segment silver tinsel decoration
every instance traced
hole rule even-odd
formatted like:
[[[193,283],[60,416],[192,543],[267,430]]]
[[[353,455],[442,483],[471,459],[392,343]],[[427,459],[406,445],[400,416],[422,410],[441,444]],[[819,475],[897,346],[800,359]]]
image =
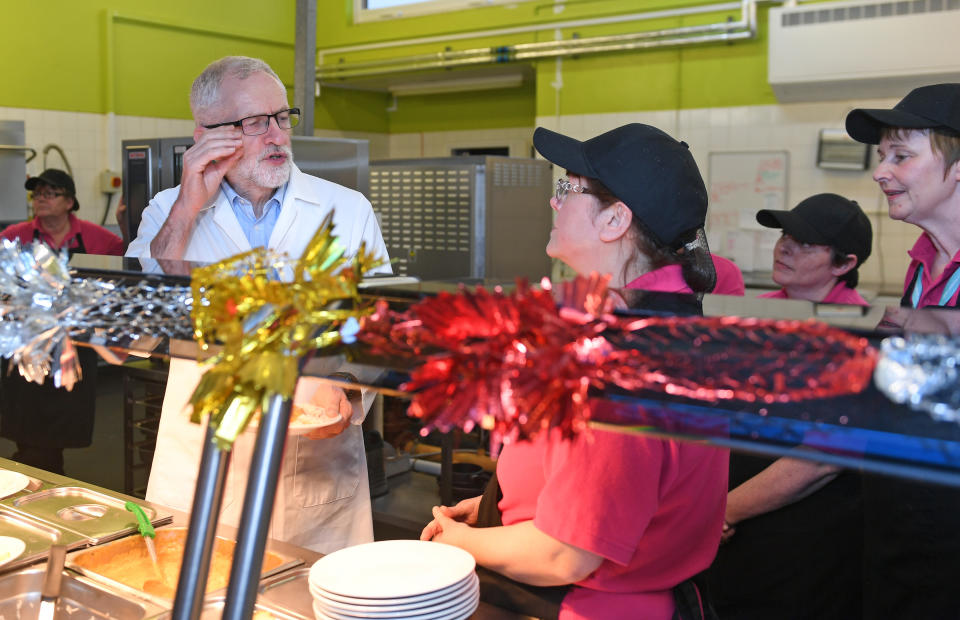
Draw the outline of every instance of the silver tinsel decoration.
[[[42,384],[47,376],[52,375],[56,386],[71,389],[80,376],[72,340],[109,347],[151,350],[164,338],[193,338],[190,311],[192,299],[189,287],[165,285],[143,281],[133,284],[99,279],[70,277],[67,252],[57,253],[39,241],[23,248],[17,241],[0,240],[0,356],[10,359],[26,379]]]
[[[878,388],[894,402],[905,404],[916,410],[927,411],[935,419],[955,422],[960,421],[960,384],[958,380],[958,366],[960,362],[960,342],[941,335],[911,335],[904,337],[893,337],[885,339],[881,346],[881,355],[873,377]]]

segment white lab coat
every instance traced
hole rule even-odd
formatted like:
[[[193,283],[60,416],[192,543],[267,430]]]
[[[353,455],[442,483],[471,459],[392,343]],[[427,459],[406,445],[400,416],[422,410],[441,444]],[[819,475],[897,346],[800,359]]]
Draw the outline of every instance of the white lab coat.
[[[291,435],[287,437],[269,536],[326,554],[346,546],[372,541],[372,519],[366,463],[361,428],[354,424],[336,437],[320,440]],[[298,258],[328,212],[336,206],[334,232],[346,247],[349,256],[356,253],[362,241],[386,260],[387,253],[373,209],[361,193],[306,174],[294,168],[269,246]],[[173,359],[171,363],[146,500],[184,511],[191,509],[206,426],[189,423],[188,400],[203,371],[193,360]],[[213,206],[199,214],[184,259],[211,263],[251,248],[222,190]],[[246,432],[235,442],[219,522],[238,526],[255,437],[253,432]],[[150,259],[149,244],[162,225],[180,189],[160,191],[143,212],[137,238],[130,245],[126,255]],[[355,404],[353,420],[359,424],[369,407],[373,395],[365,393],[362,406]],[[309,378],[298,384],[296,400],[308,398],[312,392]],[[390,273],[388,264],[374,271]]]
[[[366,242],[367,249],[386,259],[388,255],[375,214],[369,202],[361,193],[322,179],[303,173],[294,165],[277,222],[269,240],[269,248],[283,251],[295,258],[300,256],[326,215],[336,207],[334,232],[351,256],[357,252],[361,242]],[[212,262],[252,249],[225,194],[220,190],[214,203],[199,214],[182,260]],[[127,257],[151,258],[150,244],[164,223],[179,192],[178,187],[159,192],[143,211],[137,237],[130,244],[126,253]],[[375,273],[391,273],[391,268],[387,265],[374,270]]]

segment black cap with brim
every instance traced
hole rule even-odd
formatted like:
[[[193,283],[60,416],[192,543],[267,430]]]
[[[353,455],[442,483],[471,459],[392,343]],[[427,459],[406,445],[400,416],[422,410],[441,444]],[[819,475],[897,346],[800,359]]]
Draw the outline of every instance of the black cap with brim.
[[[538,126],[534,134],[534,144],[536,149],[545,159],[558,166],[579,175],[598,179],[598,173],[585,157],[583,150],[583,142]]]
[[[703,227],[707,209],[707,192],[698,168],[686,143],[678,141],[655,127],[632,122],[585,141],[580,141],[541,127],[536,129],[533,138],[535,148],[547,160],[576,174],[597,179],[632,210],[645,230],[663,245],[674,247],[685,241],[689,233]]]
[[[765,210],[758,211],[756,218],[757,222],[768,228],[779,228],[799,242],[817,245],[830,245],[830,240],[805,221],[805,219],[793,212],[782,210]]]
[[[57,169],[46,169],[39,175],[27,179],[24,186],[27,190],[32,191],[41,183],[52,187],[66,190],[67,194],[74,199],[74,204],[71,210],[76,212],[79,208],[79,202],[76,198],[76,187],[73,179],[67,172]]]
[[[854,139],[860,142],[870,144],[879,144],[883,129],[887,127],[909,129],[930,129],[943,130],[954,133],[960,133],[960,83],[946,83],[925,86],[914,89],[891,109],[854,109],[846,116],[846,132]]]
[[[856,141],[868,144],[879,144],[883,128],[890,127],[913,129],[945,128],[929,119],[906,112],[893,109],[854,109],[848,116],[846,120],[846,131]]]
[[[858,267],[870,256],[872,248],[872,226],[869,219],[857,203],[837,194],[823,193],[806,198],[789,211],[781,210],[760,210],[756,216],[757,222],[768,228],[782,228],[785,233],[802,243],[832,247],[845,255],[852,254],[858,258]]]

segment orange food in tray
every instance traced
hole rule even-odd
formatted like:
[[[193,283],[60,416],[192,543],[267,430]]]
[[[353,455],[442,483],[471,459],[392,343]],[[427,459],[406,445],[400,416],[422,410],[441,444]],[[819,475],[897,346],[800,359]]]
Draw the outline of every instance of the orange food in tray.
[[[158,558],[158,567],[152,563],[142,537],[132,536],[77,553],[72,559],[71,564],[87,573],[92,573],[148,594],[168,599],[174,599],[187,531],[181,528],[161,529],[156,530],[155,546]],[[228,583],[235,542],[217,537],[215,542],[206,589],[207,592],[225,588]],[[284,561],[279,555],[266,551],[262,572],[269,572],[280,566]]]

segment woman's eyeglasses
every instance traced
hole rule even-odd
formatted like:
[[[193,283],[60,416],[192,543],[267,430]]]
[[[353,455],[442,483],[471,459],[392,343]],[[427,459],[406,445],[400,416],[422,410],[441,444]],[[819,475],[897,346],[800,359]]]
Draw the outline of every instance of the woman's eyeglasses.
[[[556,184],[555,195],[558,205],[563,202],[568,193],[572,192],[575,193],[590,193],[589,188],[584,186],[570,183],[567,179],[559,179]]]
[[[38,190],[33,190],[32,195],[35,198],[52,199],[66,195],[66,192],[62,191],[58,191],[50,189],[42,189]]]

